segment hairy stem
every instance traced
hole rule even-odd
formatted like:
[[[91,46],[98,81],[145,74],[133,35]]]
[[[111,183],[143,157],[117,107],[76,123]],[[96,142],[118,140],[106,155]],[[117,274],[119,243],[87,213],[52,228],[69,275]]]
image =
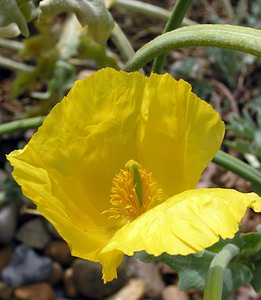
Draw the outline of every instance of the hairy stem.
[[[161,35],[145,45],[137,51],[131,60],[129,60],[124,69],[127,71],[133,71],[139,69],[158,56],[176,49],[193,46],[211,46],[223,48],[227,48],[245,52],[258,56],[261,56],[261,30],[241,26],[213,24],[205,24],[203,25],[195,25],[179,28]]]
[[[210,266],[208,273],[206,284],[204,291],[204,296],[203,300],[221,300],[222,298],[223,284],[224,274],[227,267],[230,262],[234,257],[238,255],[239,251],[239,249],[236,245],[232,244],[227,244],[214,258],[211,263]]]
[[[162,8],[151,4],[135,0],[114,0],[114,4],[116,8],[124,9],[127,11],[131,11],[135,13],[141,13],[153,18],[161,20],[166,21],[168,20],[171,14],[168,10]],[[197,23],[189,19],[185,18],[184,17],[183,24],[186,25],[194,25]]]
[[[261,186],[261,172],[257,170],[251,166],[236,158],[222,151],[219,151],[215,156],[213,160],[213,162],[236,174],[245,179],[259,186]]]
[[[1,124],[0,127],[0,136],[21,130],[24,130],[34,128],[38,128],[42,123],[45,117],[46,116],[37,116],[39,117],[35,117],[24,119],[14,121]]]
[[[133,56],[134,56],[135,52],[126,36],[118,24],[115,21],[113,30],[111,31],[111,35],[110,37],[112,41],[116,47],[119,51],[123,59],[126,61],[130,60]]]
[[[14,71],[16,71],[29,72],[34,71],[35,68],[32,66],[19,62],[17,62],[11,59],[0,56],[0,67]]]
[[[12,50],[18,51],[22,49],[24,46],[22,42],[20,42],[13,40],[8,39],[0,38],[0,47],[6,48]]]
[[[186,13],[190,7],[192,3],[192,0],[177,0],[166,25],[163,31],[163,33],[165,33],[177,28],[181,25]],[[157,56],[154,60],[152,68],[152,71],[156,73],[160,73],[162,70],[164,66],[166,57],[166,54],[162,54],[164,55]]]

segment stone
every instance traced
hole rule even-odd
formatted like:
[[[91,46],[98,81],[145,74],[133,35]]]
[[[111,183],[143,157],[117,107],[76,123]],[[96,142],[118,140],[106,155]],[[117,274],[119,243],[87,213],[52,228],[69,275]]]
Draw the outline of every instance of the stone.
[[[64,289],[63,285],[62,284],[60,285],[60,284],[54,287],[53,288],[55,295],[56,300],[57,298],[61,298],[65,296]]]
[[[18,207],[17,203],[13,202],[7,202],[0,207],[0,244],[5,245],[11,243],[14,238],[16,228],[17,224]]]
[[[40,256],[33,251],[33,250],[29,248],[24,245],[20,245],[15,248],[10,264],[2,270],[2,280],[12,287],[16,288],[17,287],[31,283],[37,282],[44,281],[48,279],[52,271],[52,262],[49,258]]]
[[[17,288],[14,293],[16,299],[19,300],[55,300],[55,295],[50,285],[46,283],[40,283],[38,284],[28,285],[23,287]]]
[[[89,298],[98,299],[107,297],[113,294],[123,287],[127,281],[126,272],[126,263],[122,263],[118,269],[118,279],[114,279],[114,280],[106,284],[103,283],[102,277],[102,273],[100,264],[80,259],[76,259],[72,265],[73,271],[73,280],[76,288],[81,295]]]
[[[65,270],[64,275],[64,285],[65,295],[70,298],[76,298],[78,295],[78,293],[73,280],[73,269],[71,268],[69,268]]]
[[[174,300],[172,299],[181,300],[188,300],[190,299],[188,293],[179,290],[178,287],[174,286],[175,285],[171,285],[166,287],[165,288],[162,292],[162,300]]]
[[[10,263],[13,251],[12,246],[8,246],[6,247],[5,247],[1,249],[0,250],[0,271],[4,268]]]
[[[138,260],[133,257],[129,258],[128,277],[133,277],[142,279],[144,281],[146,288],[146,294],[148,297],[155,298],[159,298],[161,294],[163,289],[165,288],[165,284],[159,272],[158,266],[152,263],[144,263]]]
[[[51,238],[41,218],[34,218],[21,226],[16,235],[16,239],[24,244],[29,247],[37,249],[44,249],[51,239]]]
[[[46,224],[47,222],[46,226],[49,233],[51,234],[52,238],[60,240],[61,239],[62,239],[61,237],[54,226],[55,225],[53,225],[49,222],[47,220]]]
[[[0,282],[0,300],[9,300],[11,296],[12,292],[12,289],[5,283],[1,281]]]
[[[253,288],[251,285],[245,285],[240,287],[237,292],[236,299],[241,300],[250,300],[248,299],[255,300],[260,300],[261,298],[261,293],[257,293]]]
[[[55,262],[53,262],[52,267],[52,271],[48,279],[48,282],[53,286],[54,286],[61,282],[63,278],[64,272],[63,268],[62,267],[59,263]]]
[[[51,241],[48,245],[46,249],[45,254],[50,257],[55,261],[65,266],[67,266],[72,262],[73,258],[71,255],[70,250],[66,242],[59,240],[54,240],[56,241]]]
[[[128,284],[121,289],[114,295],[107,299],[108,300],[139,300],[144,298],[145,292],[145,284],[143,280],[139,279],[132,279],[130,280],[129,280]]]

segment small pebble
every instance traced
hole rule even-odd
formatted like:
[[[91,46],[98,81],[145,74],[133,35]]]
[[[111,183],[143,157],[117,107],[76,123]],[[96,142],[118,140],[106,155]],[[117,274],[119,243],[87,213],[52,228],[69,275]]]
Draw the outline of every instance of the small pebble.
[[[165,288],[162,292],[162,300],[174,300],[172,299],[179,300],[189,300],[189,296],[186,292],[182,291],[179,290],[176,286],[172,285],[166,287]]]
[[[66,242],[59,240],[55,241],[50,242],[46,249],[45,254],[50,257],[55,261],[65,266],[67,266],[72,262],[73,258],[70,253],[70,250]]]
[[[58,240],[62,239],[61,237],[54,226],[54,224],[53,226],[50,222],[46,221],[46,226],[48,231],[54,239],[58,239]]]
[[[1,281],[0,282],[0,300],[9,300],[11,296],[12,292],[12,289],[5,283]]]
[[[248,299],[255,300],[260,300],[261,298],[261,293],[256,293],[254,289],[249,285],[245,285],[247,286],[241,286],[238,290],[237,295],[237,299],[240,300],[250,300]]]
[[[125,286],[121,289],[114,295],[107,299],[108,300],[138,300],[143,299],[146,290],[144,281],[140,279],[131,279],[127,284],[126,286]]]
[[[78,295],[78,293],[73,280],[73,270],[74,269],[70,268],[66,270],[64,274],[64,285],[65,295],[70,298],[76,298]]]
[[[124,286],[127,280],[126,275],[126,264],[122,263],[118,269],[118,279],[114,279],[114,280],[106,284],[103,283],[102,278],[102,273],[100,264],[80,259],[76,259],[72,265],[73,271],[73,281],[78,292],[83,296],[89,298],[98,299],[110,296],[116,292]]]
[[[52,270],[52,262],[49,258],[40,256],[33,251],[33,250],[29,248],[24,245],[20,245],[15,248],[10,264],[2,270],[2,280],[14,288],[31,283],[43,281],[47,280],[51,274]]]
[[[159,298],[163,289],[165,288],[165,285],[161,276],[159,272],[158,266],[152,263],[144,263],[136,259],[131,257],[130,259],[129,257],[129,265],[128,272],[131,274],[127,274],[131,277],[141,278],[144,282],[146,287],[146,294],[148,297],[155,298]]]
[[[0,207],[0,244],[5,245],[11,243],[14,237],[17,224],[18,207],[17,203],[13,202],[9,202],[4,204]]]
[[[48,279],[48,282],[53,286],[57,285],[58,283],[62,281],[64,273],[63,269],[59,263],[55,262],[53,262],[52,267],[52,271]]]
[[[35,218],[31,220],[22,225],[19,229],[16,235],[16,239],[24,244],[29,247],[37,249],[44,249],[49,242],[51,238],[44,224],[44,221],[40,218]]]
[[[17,300],[55,300],[55,295],[53,290],[49,284],[45,283],[40,283],[38,284],[28,285],[23,287],[17,288],[14,293]]]
[[[0,271],[7,266],[10,262],[12,257],[13,251],[12,246],[9,246],[5,247],[1,249],[0,250]]]

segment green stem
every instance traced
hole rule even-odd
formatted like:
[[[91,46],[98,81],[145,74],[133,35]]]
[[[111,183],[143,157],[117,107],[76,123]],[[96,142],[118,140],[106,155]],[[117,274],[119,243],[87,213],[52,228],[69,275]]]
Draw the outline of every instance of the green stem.
[[[241,21],[247,16],[248,12],[248,5],[247,1],[243,0],[239,0],[238,2],[237,0],[237,4],[234,15],[234,23],[236,24],[240,24]]]
[[[127,12],[131,11],[135,13],[142,13],[152,18],[158,19],[160,20],[167,21],[169,18],[171,14],[168,10],[162,8],[148,3],[140,2],[142,1],[130,0],[116,0],[114,4],[116,6],[115,7],[126,10]],[[194,25],[197,23],[193,21],[186,18],[184,18],[183,23],[185,25]]]
[[[175,5],[173,8],[172,12],[164,29],[163,32],[164,33],[168,32],[181,26],[183,20],[185,15],[190,7],[192,3],[192,0],[177,0]],[[161,72],[163,68],[165,63],[166,56],[165,54],[155,58],[153,63],[152,70],[152,71],[156,73],[160,73]]]
[[[203,300],[221,300],[222,298],[223,284],[224,274],[226,269],[228,265],[234,257],[238,255],[239,251],[239,249],[236,245],[232,244],[227,244],[214,258],[211,263],[209,268],[208,275],[204,291],[204,296]]]
[[[34,128],[38,128],[42,123],[45,117],[46,116],[37,116],[39,117],[35,117],[19,120],[18,120],[6,123],[0,125],[0,136],[21,130],[24,130]]]
[[[112,41],[116,47],[119,51],[124,60],[128,61],[129,60],[134,56],[135,52],[132,46],[122,30],[121,29],[119,25],[118,25],[115,21],[113,30],[111,31],[111,35],[110,37]]]
[[[213,162],[236,174],[245,179],[260,186],[261,186],[261,172],[257,170],[251,166],[236,158],[222,151],[218,151],[213,160]]]
[[[229,18],[229,19],[233,21],[234,19],[234,14],[233,7],[230,1],[231,0],[223,0],[223,4],[226,11],[227,15]]]
[[[245,27],[232,25],[208,24],[196,25],[179,28],[161,35],[145,45],[136,52],[134,56],[126,65],[124,69],[127,71],[132,71],[137,70],[156,57],[160,55],[176,49],[192,46],[211,46],[232,49],[249,53],[254,55],[261,56],[261,30]]]
[[[33,66],[27,65],[23,63],[14,61],[10,59],[0,56],[0,67],[2,67],[10,70],[15,71],[29,72],[34,71],[35,68]]]
[[[6,48],[12,50],[18,51],[22,49],[24,46],[22,42],[20,42],[13,40],[8,39],[0,38],[0,47]]]
[[[65,61],[72,57],[77,51],[77,48],[79,44],[79,39],[80,35],[79,24],[75,15],[71,14],[68,14],[65,20],[62,31],[60,35],[59,40],[57,44],[57,48],[59,52],[59,59],[61,60],[65,60]]]

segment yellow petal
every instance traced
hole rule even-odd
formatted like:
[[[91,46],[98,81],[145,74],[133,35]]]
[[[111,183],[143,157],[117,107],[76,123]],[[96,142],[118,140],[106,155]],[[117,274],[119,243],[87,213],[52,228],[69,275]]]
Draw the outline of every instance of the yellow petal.
[[[67,97],[52,110],[42,126],[22,151],[14,152],[8,156],[14,167],[14,175],[19,184],[23,186],[25,194],[38,204],[40,195],[35,192],[31,196],[30,191],[31,181],[40,182],[43,187],[46,183],[42,178],[43,172],[49,181],[49,193],[53,192],[53,184],[59,186],[74,197],[73,192],[76,188],[81,189],[76,201],[72,201],[69,196],[67,202],[57,197],[63,206],[71,212],[70,205],[74,202],[80,212],[86,213],[94,219],[101,220],[99,213],[109,208],[109,197],[111,190],[113,178],[125,164],[128,160],[133,159],[143,164],[148,171],[152,171],[153,176],[167,195],[172,195],[185,188],[191,187],[195,185],[202,170],[218,148],[221,142],[223,134],[223,125],[218,115],[210,106],[190,92],[190,86],[182,81],[177,82],[168,75],[154,75],[148,78],[137,72],[133,73],[120,72],[107,68],[99,71],[82,81],[77,81]],[[75,186],[75,180],[80,188]],[[76,212],[74,218],[79,218]],[[20,177],[19,172],[25,174]],[[45,201],[47,206],[50,201]]]
[[[145,77],[138,73],[130,74],[109,69],[103,69],[85,80],[76,82],[69,94],[60,103],[56,105],[37,132],[24,149],[13,152],[7,156],[14,168],[13,176],[22,188],[24,194],[31,199],[46,218],[57,226],[58,230],[63,237],[72,247],[72,251],[76,255],[87,258],[88,248],[91,253],[96,246],[97,252],[110,236],[113,226],[112,221],[100,213],[110,207],[110,195],[113,178],[127,161],[135,157],[136,146],[135,142]],[[93,244],[83,250],[84,246],[79,248],[80,243],[85,244],[84,239],[88,241],[93,240]],[[75,237],[70,233],[74,231],[79,233]],[[96,232],[104,233],[96,235]],[[68,230],[71,225],[72,230]]]
[[[36,157],[28,145],[24,150],[15,151],[8,157],[11,163],[15,166],[13,175],[17,182],[21,185],[23,193],[28,197],[32,199],[37,206],[37,208],[55,227],[59,233],[66,241],[69,245],[73,255],[92,260],[97,261],[98,254],[115,232],[114,231],[106,218],[97,211],[94,206],[89,203],[79,183],[75,178],[69,177],[65,177],[53,170],[45,170],[37,155]],[[31,158],[30,162],[23,161]]]
[[[44,216],[55,225],[62,236],[70,245],[74,255],[102,262],[106,269],[114,265],[111,271],[106,271],[105,279],[115,276],[115,266],[121,262],[123,249],[110,248],[118,234],[123,236],[125,226],[112,237],[120,226],[100,212],[110,209],[110,196],[113,179],[130,159],[135,160],[151,173],[153,177],[168,196],[195,185],[203,169],[218,149],[222,140],[224,127],[217,113],[207,104],[191,93],[189,84],[182,81],[177,82],[168,75],[153,75],[147,79],[141,74],[120,72],[108,68],[99,71],[83,81],[77,81],[67,97],[53,109],[40,128],[23,150],[12,152],[8,157],[14,168],[13,176],[21,186],[25,195],[32,199]],[[159,243],[152,245],[155,252],[162,252],[161,246],[170,242],[169,237],[162,234],[163,227],[167,225],[163,217],[159,225],[160,231],[155,231],[155,224],[151,224],[155,241],[161,240]],[[125,228],[134,232],[129,237],[133,242],[149,225],[143,224],[143,215]],[[134,246],[130,244],[130,252],[136,251],[132,247],[140,247],[146,244],[146,236],[142,234],[142,239]],[[176,239],[176,247],[184,251],[185,244]],[[111,239],[104,253],[109,253],[107,257],[99,253]],[[199,249],[194,245],[187,245],[188,251]],[[151,222],[156,219],[152,209]],[[159,209],[159,216],[165,214]],[[128,235],[125,239],[129,245]]]
[[[224,133],[224,125],[218,114],[211,106],[191,92],[191,86],[182,80],[176,81],[169,74],[159,75],[153,74],[147,80],[146,90],[144,92],[142,116],[140,127],[140,137],[138,143],[138,147],[139,161],[145,169],[152,172],[154,178],[165,192],[168,197],[188,189],[194,188],[198,181],[202,172],[206,166],[211,160],[220,147]]]
[[[174,255],[180,254],[185,255],[203,250],[218,241],[221,236],[223,239],[232,238],[238,229],[238,225],[244,214],[247,207],[260,207],[261,199],[255,193],[245,194],[229,189],[198,189],[186,191],[168,199],[168,200],[145,213],[137,219],[118,230],[110,241],[105,247],[101,253],[100,260],[103,265],[104,278],[108,280],[114,279],[110,275],[116,267],[112,264],[109,265],[103,261],[108,257],[112,256],[120,251],[128,255],[132,255],[137,251],[145,251],[156,256],[165,252]]]
[[[43,206],[38,206],[38,210],[49,220],[50,220],[60,234],[70,247],[71,253],[74,256],[93,261],[98,262],[101,249],[105,246],[107,242],[111,237],[113,233],[111,233],[107,230],[104,231],[104,229],[102,226],[98,227],[93,226],[93,224],[89,224],[87,219],[85,225],[81,227],[76,226],[75,221],[68,218],[60,214],[54,209]]]
[[[110,207],[109,198],[113,178],[125,164],[129,160],[136,157],[136,134],[145,77],[138,73],[130,73],[120,72],[110,69],[104,69],[82,81],[77,81],[68,95],[51,112],[25,149],[19,152],[14,152],[7,157],[11,160],[13,156],[14,174],[20,169],[34,168],[33,175],[41,179],[41,172],[38,173],[40,167],[46,171],[50,180],[57,181],[56,174],[63,178],[75,178],[79,183],[86,197],[77,199],[77,205],[81,211],[85,211],[86,200],[101,212]],[[19,184],[22,180],[24,185],[30,185],[29,174],[26,178],[28,182],[18,175],[16,178]],[[17,161],[28,162],[21,167]],[[64,188],[68,190],[72,190],[69,183]]]

